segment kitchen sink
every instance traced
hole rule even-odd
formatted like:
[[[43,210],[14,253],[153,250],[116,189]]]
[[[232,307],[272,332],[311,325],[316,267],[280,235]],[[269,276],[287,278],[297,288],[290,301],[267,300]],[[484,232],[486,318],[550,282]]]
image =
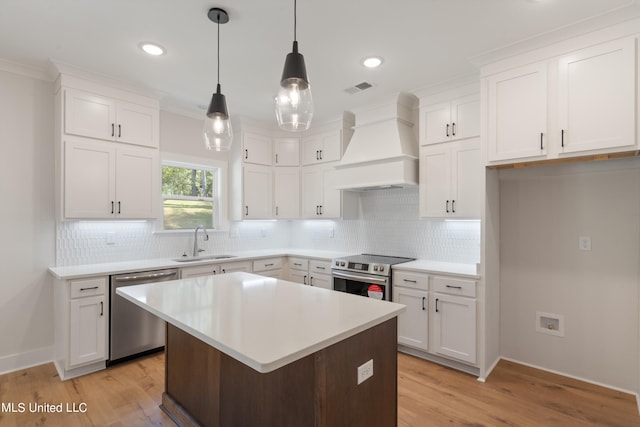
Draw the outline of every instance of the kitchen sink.
[[[184,256],[177,258],[172,259],[173,261],[180,262],[191,262],[205,260],[212,260],[227,259],[237,257],[233,255],[203,255],[201,256]]]

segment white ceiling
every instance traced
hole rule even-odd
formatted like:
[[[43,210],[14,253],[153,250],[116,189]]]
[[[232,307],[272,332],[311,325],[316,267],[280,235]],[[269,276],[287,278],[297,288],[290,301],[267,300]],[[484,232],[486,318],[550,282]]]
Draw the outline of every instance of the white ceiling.
[[[240,115],[275,123],[272,100],[276,92],[286,54],[290,52],[293,36],[293,0],[0,0],[0,59],[43,69],[51,59],[124,81],[154,92],[160,97],[162,108],[202,114],[197,107],[206,108],[216,83],[216,25],[208,20],[206,13],[211,6],[225,8],[230,16],[230,23],[221,26],[221,82],[231,115]],[[478,62],[492,52],[535,45],[563,34],[575,34],[640,15],[638,0],[397,0],[393,2],[380,0],[298,0],[298,39],[312,86],[317,122],[336,117],[344,110],[353,110],[365,105],[389,100],[395,93],[417,90],[446,81],[476,74]],[[151,40],[167,48],[166,56],[151,57],[141,52],[138,43]],[[365,69],[359,61],[368,54],[384,57],[384,64],[376,70]],[[353,96],[343,90],[364,81],[374,84],[373,88]]]

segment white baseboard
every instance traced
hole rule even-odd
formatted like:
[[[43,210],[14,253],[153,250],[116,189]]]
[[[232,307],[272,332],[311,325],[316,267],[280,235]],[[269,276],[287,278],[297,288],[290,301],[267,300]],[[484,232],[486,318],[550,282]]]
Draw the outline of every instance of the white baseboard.
[[[5,374],[11,372],[36,366],[51,362],[53,360],[54,352],[54,347],[50,346],[26,352],[0,357],[0,374]]]
[[[482,377],[478,377],[478,381],[483,383],[486,382],[486,379],[491,373],[495,368],[501,359],[499,356],[493,363],[486,371]]]
[[[502,356],[500,359],[508,361],[526,366],[548,372],[581,381],[602,387],[621,392],[635,396],[638,398],[638,393],[634,391],[627,390],[622,388],[592,380],[585,378],[546,368],[514,359],[509,358]]]

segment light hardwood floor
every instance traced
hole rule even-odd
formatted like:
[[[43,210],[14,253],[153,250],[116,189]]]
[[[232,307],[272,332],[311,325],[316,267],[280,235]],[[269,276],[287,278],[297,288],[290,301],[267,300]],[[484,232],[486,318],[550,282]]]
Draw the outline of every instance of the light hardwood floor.
[[[475,377],[399,353],[399,420],[398,427],[460,426],[640,426],[635,399],[629,395],[501,360],[485,384],[478,382]],[[0,427],[44,426],[100,426],[119,427],[142,426],[174,426],[172,422],[159,408],[164,379],[164,355],[157,354],[111,367],[107,370],[64,382],[60,381],[52,363],[0,376],[0,402],[5,406],[0,415]],[[82,402],[86,404],[86,413],[30,413],[29,404],[44,403],[68,405],[79,410]],[[21,402],[25,405],[25,412],[7,412],[7,404],[13,404],[17,411]]]

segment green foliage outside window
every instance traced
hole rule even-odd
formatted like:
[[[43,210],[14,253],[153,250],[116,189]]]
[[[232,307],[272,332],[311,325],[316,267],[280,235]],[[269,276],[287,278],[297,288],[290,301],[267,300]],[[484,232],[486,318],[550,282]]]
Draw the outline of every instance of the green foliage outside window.
[[[164,228],[168,230],[183,229],[193,229],[198,225],[203,225],[208,228],[214,228],[214,174],[211,170],[163,165],[162,174]]]

